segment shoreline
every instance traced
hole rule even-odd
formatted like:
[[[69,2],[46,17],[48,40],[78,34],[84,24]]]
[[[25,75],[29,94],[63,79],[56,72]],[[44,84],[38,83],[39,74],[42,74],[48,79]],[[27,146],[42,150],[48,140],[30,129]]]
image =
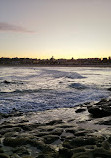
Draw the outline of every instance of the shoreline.
[[[104,65],[0,65],[0,67],[58,67],[56,68],[61,67],[93,67],[106,68],[111,68],[111,65],[106,65],[108,64]]]
[[[105,157],[110,158],[111,156],[111,114],[108,113],[110,108],[109,104],[111,104],[111,99],[103,99],[96,103],[85,103],[81,105],[76,106],[72,108],[62,108],[40,112],[19,113],[18,111],[5,115],[1,115],[0,124],[0,158],[90,158]],[[98,117],[97,111],[93,112],[98,109],[100,116]],[[102,107],[102,112],[101,110]]]

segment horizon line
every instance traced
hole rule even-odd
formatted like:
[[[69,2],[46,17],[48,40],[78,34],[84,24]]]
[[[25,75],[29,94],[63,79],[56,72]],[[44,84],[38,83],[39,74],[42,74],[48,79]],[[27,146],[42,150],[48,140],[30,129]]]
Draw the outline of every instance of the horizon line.
[[[1,58],[7,58],[14,59],[12,58],[16,59],[14,58],[19,59],[34,59],[41,60],[45,60],[56,59],[54,60],[62,59],[69,60],[74,59],[72,60],[83,59],[98,59],[96,58],[100,59],[107,58],[107,59],[111,58],[111,56],[105,57],[94,57],[80,58],[73,58],[75,57],[69,58],[54,58],[53,56],[50,58],[44,58],[40,59],[42,58],[38,58],[34,57],[36,58],[30,57],[0,57]]]

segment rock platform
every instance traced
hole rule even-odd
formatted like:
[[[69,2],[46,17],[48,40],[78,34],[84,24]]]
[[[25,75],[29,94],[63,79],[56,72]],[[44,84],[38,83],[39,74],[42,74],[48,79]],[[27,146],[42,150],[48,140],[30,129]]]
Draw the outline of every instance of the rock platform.
[[[103,99],[99,102],[95,103],[87,103],[71,108],[64,108],[52,110],[48,110],[43,112],[34,112],[26,113],[15,111],[9,114],[0,114],[0,158],[111,158],[111,123],[110,106],[111,100]],[[106,111],[107,115],[105,115]],[[104,114],[103,113],[104,110]]]

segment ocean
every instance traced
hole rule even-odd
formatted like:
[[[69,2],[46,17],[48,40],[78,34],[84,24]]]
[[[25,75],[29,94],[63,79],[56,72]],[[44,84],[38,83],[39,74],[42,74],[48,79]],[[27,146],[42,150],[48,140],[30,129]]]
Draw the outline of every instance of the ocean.
[[[108,88],[111,88],[111,68],[84,67],[0,67],[0,112],[3,113],[10,113],[11,111],[16,109],[16,110],[24,112],[41,111],[58,108],[73,107],[76,105],[88,102],[97,101],[101,100],[99,99],[110,97],[111,93],[111,91],[108,91]]]

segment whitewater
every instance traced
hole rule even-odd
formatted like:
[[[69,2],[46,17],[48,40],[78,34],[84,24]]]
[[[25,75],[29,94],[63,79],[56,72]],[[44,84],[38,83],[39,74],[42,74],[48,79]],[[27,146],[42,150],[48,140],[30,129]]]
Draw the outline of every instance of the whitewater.
[[[103,98],[110,97],[111,92],[107,89],[111,88],[111,68],[84,67],[0,67],[0,112],[3,113],[9,113],[14,110],[16,110],[24,112],[41,111],[58,108],[73,107],[80,104],[88,102],[97,101]]]

